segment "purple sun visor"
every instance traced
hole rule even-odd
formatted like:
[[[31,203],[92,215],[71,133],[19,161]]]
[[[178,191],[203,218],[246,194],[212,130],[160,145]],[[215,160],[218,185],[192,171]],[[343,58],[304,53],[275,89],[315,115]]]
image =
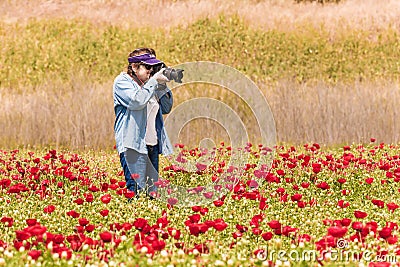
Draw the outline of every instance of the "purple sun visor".
[[[144,63],[150,65],[155,65],[163,62],[159,60],[153,55],[148,53],[146,54],[139,55],[137,56],[129,57],[128,60],[129,63]]]

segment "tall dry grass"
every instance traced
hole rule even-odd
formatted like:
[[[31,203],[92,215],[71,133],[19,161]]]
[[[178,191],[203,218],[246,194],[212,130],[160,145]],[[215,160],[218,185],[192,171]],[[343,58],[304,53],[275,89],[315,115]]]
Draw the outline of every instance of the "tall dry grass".
[[[80,18],[101,25],[112,25],[128,27],[172,28],[178,25],[184,26],[204,17],[215,17],[221,13],[239,15],[251,26],[263,29],[292,30],[302,30],[301,25],[311,25],[324,27],[333,36],[347,27],[369,30],[373,36],[389,26],[400,30],[400,0],[379,1],[373,0],[348,0],[338,5],[296,4],[289,0],[242,1],[192,0],[153,0],[144,1],[118,0],[23,0],[19,1],[3,0],[0,4],[0,20],[10,23],[24,23],[30,19],[59,18]],[[302,85],[290,80],[283,80],[272,87],[260,83],[259,86],[269,103],[275,119],[278,141],[294,143],[316,142],[330,144],[357,142],[367,142],[371,136],[381,142],[390,143],[399,141],[400,126],[397,122],[397,106],[400,101],[400,92],[398,84],[390,81],[372,82],[365,81],[359,84],[330,86],[323,83],[311,86]],[[81,75],[76,75],[67,83],[52,81],[45,81],[31,93],[13,94],[4,90],[0,91],[0,147],[8,147],[49,144],[56,146],[67,146],[71,148],[112,148],[114,144],[113,127],[114,116],[113,112],[111,82],[106,84],[98,84]],[[217,141],[227,138],[224,129],[214,122],[194,121],[192,125],[182,130],[183,142],[188,144],[197,142],[199,135],[212,138]],[[240,112],[249,131],[255,130],[247,111]],[[180,93],[175,95],[176,105],[195,94]],[[243,104],[239,101],[226,100],[229,105],[236,110],[243,110]],[[228,99],[220,92],[211,96],[219,99]]]
[[[268,101],[276,123],[277,141],[298,144],[313,142],[330,145],[355,142],[368,142],[371,137],[377,138],[378,142],[393,143],[400,141],[400,125],[397,121],[399,113],[397,107],[400,102],[400,89],[397,83],[386,82],[329,86],[324,84],[308,87],[289,80],[283,80],[275,87],[259,84],[260,88]],[[36,93],[15,95],[5,92],[0,93],[0,147],[33,146],[47,144],[58,147],[63,146],[81,149],[87,148],[110,149],[114,146],[113,124],[114,120],[111,84],[94,84],[81,75],[67,84],[49,85],[53,87],[50,91],[47,83],[36,89]],[[183,87],[174,91],[176,107],[189,98],[206,95],[212,92],[208,97],[219,99],[236,111],[244,122],[249,133],[256,131],[258,127],[245,108],[245,103],[227,95],[223,90],[203,90],[202,94],[193,94]],[[180,142],[193,146],[198,145],[199,140],[206,138],[213,139],[217,144],[222,140],[226,141],[227,135],[224,128],[212,121],[196,120],[182,130]]]
[[[253,26],[265,29],[291,30],[298,29],[296,25],[309,24],[316,26],[324,25],[333,34],[338,27],[348,27],[375,30],[385,28],[389,25],[399,28],[400,24],[400,1],[396,0],[377,1],[373,0],[351,0],[343,1],[339,4],[327,4],[323,5],[314,3],[300,4],[294,4],[295,1],[287,0],[255,0],[251,1],[239,0],[145,0],[142,1],[122,0],[117,1],[113,0],[23,0],[16,1],[9,0],[2,0],[0,4],[0,19],[12,23],[22,23],[28,19],[55,18],[81,18],[91,21],[100,25],[104,23],[120,26],[133,27],[151,27],[170,28],[179,25],[184,26],[204,17],[217,17],[220,13],[229,14],[237,14]]]
[[[359,83],[354,85],[339,84],[334,86],[329,86],[322,84],[310,87],[298,85],[288,80],[279,84],[276,88],[263,90],[270,101],[271,108],[275,117],[279,140],[298,144],[307,141],[333,145],[347,143],[369,142],[370,138],[374,136],[379,142],[394,143],[400,141],[400,124],[396,121],[399,114],[397,107],[400,99],[400,89],[398,83],[388,81]]]
[[[113,138],[112,128],[113,124],[113,106],[111,85],[99,85],[83,76],[76,76],[67,84],[57,81],[46,81],[33,93],[11,94],[4,91],[0,92],[0,100],[2,104],[0,108],[0,147],[35,146],[49,145],[60,147],[64,146],[76,148],[110,148]]]

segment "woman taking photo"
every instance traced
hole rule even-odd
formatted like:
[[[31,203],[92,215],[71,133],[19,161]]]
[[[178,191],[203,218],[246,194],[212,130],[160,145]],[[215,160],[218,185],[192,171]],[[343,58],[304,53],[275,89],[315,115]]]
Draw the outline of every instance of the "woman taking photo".
[[[156,196],[157,188],[154,183],[158,181],[159,161],[159,154],[167,155],[172,153],[172,147],[167,135],[164,125],[162,114],[166,114],[170,112],[173,104],[173,98],[172,93],[165,83],[169,81],[163,74],[163,68],[153,75],[153,68],[164,63],[157,59],[154,49],[149,48],[138,48],[129,54],[127,72],[122,72],[115,78],[113,87],[114,109],[116,117],[114,127],[116,145],[120,158],[121,165],[123,169],[126,182],[126,186],[129,191],[135,192],[136,198],[142,193],[144,193],[152,198]]]

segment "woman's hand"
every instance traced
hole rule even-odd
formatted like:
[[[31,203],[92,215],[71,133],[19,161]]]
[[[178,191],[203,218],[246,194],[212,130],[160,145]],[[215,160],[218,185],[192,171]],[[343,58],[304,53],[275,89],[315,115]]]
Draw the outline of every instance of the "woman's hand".
[[[165,69],[166,68],[163,68],[160,70],[156,73],[155,73],[153,77],[156,79],[159,84],[165,84],[165,83],[170,81],[163,73]]]

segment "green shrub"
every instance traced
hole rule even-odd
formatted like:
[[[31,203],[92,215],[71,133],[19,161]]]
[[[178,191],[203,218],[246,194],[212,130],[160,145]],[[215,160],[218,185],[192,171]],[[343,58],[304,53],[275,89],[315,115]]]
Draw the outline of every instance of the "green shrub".
[[[133,29],[125,29],[112,26],[100,26],[81,21],[53,20],[40,21],[32,20],[26,26],[15,24],[0,24],[0,38],[2,45],[0,52],[0,87],[18,90],[25,87],[38,85],[46,79],[51,79],[55,75],[67,80],[75,72],[83,73],[98,81],[108,81],[126,67],[126,55],[137,46],[149,46],[156,49],[160,58],[170,65],[186,62],[201,60],[214,61],[226,64],[236,68],[256,80],[275,81],[285,77],[294,77],[300,82],[319,80],[331,82],[365,79],[396,78],[400,70],[398,59],[400,55],[400,39],[397,31],[390,29],[375,33],[342,27],[333,39],[323,27],[316,29],[309,25],[299,25],[296,31],[281,32],[274,30],[266,31],[250,28],[237,16],[227,17],[222,15],[216,19],[201,19],[186,27],[176,27],[168,32],[149,28]]]

